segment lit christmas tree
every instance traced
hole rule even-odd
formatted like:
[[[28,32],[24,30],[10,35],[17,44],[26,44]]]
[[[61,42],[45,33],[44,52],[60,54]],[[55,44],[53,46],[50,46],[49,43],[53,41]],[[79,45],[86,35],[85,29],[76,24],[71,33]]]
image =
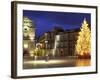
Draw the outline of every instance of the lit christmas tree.
[[[89,56],[90,56],[90,55],[91,51],[90,53],[91,49],[90,51],[91,47],[91,41],[90,43],[91,39],[90,41],[91,36],[91,32],[88,24],[85,18],[84,20],[81,27],[78,38],[76,46],[76,51],[77,55],[82,56],[86,56],[84,57]]]

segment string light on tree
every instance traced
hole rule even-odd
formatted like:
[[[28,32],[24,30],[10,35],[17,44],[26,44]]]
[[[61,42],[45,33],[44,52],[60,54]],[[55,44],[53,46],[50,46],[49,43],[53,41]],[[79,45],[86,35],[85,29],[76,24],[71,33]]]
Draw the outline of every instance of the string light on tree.
[[[90,53],[91,49],[90,51],[91,47],[91,41],[90,43],[91,39],[90,41],[91,36],[91,32],[88,24],[86,20],[86,18],[85,18],[80,29],[80,30],[77,42],[76,47],[76,52],[77,54],[82,56],[86,55],[90,55],[91,51]]]

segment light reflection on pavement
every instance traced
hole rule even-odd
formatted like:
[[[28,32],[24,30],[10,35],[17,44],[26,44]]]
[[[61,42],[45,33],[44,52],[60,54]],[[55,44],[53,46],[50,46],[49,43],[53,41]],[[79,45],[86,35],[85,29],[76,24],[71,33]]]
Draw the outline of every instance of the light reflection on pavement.
[[[24,60],[23,64],[23,68],[26,69],[39,68],[47,68],[60,67],[75,67],[79,66],[77,67],[86,66],[90,66],[91,64],[91,60],[89,59],[52,59],[47,61],[45,60]]]

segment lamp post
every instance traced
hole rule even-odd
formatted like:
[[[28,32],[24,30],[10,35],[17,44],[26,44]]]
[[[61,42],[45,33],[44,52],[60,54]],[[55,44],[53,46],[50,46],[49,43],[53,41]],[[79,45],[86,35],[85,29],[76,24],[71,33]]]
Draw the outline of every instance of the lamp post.
[[[48,46],[48,44],[47,35],[49,34],[45,33],[45,52],[46,60],[47,62],[49,58],[47,50]]]
[[[47,50],[48,46],[48,41],[46,39],[45,43],[45,47],[46,51],[45,52],[46,56],[46,60],[47,62],[49,58]]]

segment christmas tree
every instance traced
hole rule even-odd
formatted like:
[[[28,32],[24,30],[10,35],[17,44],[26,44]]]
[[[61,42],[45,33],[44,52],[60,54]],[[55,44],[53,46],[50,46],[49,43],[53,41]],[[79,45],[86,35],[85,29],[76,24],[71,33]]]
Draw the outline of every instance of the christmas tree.
[[[91,47],[91,43],[90,40],[91,36],[91,32],[88,24],[85,18],[84,20],[80,29],[80,30],[77,41],[76,48],[76,54],[80,56],[85,56],[86,55],[90,56],[90,53],[91,49],[90,51]]]

